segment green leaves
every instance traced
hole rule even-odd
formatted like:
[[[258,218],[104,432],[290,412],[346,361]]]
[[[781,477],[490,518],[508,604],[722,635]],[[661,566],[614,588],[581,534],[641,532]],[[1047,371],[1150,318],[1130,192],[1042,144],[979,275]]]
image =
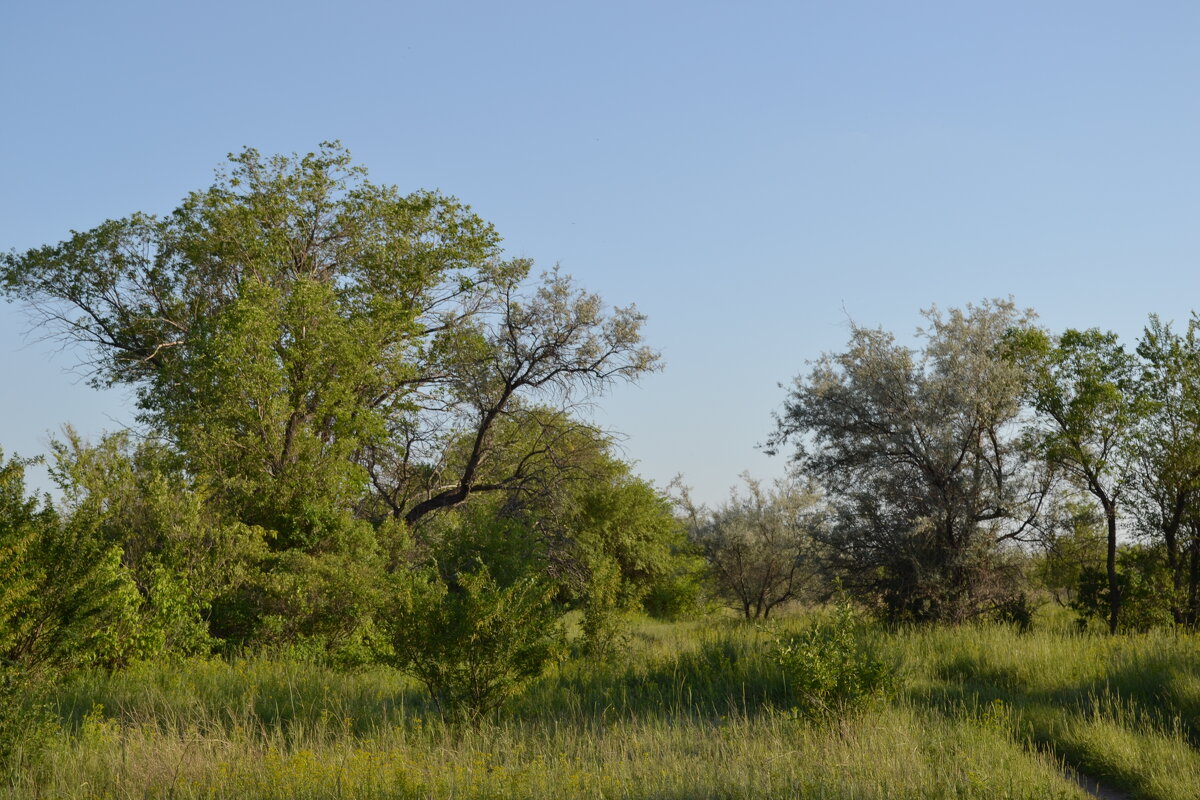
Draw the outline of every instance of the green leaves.
[[[535,678],[562,652],[563,640],[552,598],[555,589],[540,578],[528,574],[505,584],[498,582],[486,565],[479,561],[473,568],[457,572],[450,583],[432,570],[401,576],[392,611],[385,622],[394,652],[393,665],[423,681],[442,710],[478,719],[490,713]]]
[[[60,517],[52,508],[24,495],[23,476],[24,462],[0,460],[0,580],[0,667],[28,675],[88,663],[120,663],[125,659],[127,639],[117,635],[119,627],[137,610],[137,591],[127,570],[121,565],[121,549],[97,534],[84,516]]]
[[[374,611],[370,586],[384,579],[379,543],[401,523],[409,529],[488,491],[511,509],[536,497],[557,499],[563,475],[578,471],[608,440],[564,411],[619,380],[632,380],[658,366],[658,355],[640,342],[643,317],[632,307],[611,309],[556,270],[526,289],[529,260],[502,258],[498,233],[466,205],[432,190],[408,193],[373,183],[336,141],[307,154],[265,156],[252,148],[233,155],[208,188],[191,193],[164,218],[134,213],[54,245],[4,256],[0,268],[5,295],[31,304],[51,334],[80,347],[97,384],[123,383],[135,389],[143,432],[156,445],[135,449],[125,437],[108,438],[92,449],[73,439],[56,447],[58,471],[78,534],[100,548],[89,552],[137,589],[130,601],[144,629],[156,632],[140,649],[204,649],[201,619],[229,641],[276,643],[300,638],[337,644],[360,635]],[[656,570],[655,543],[597,535],[634,583]],[[527,599],[507,577],[490,572],[478,595],[521,606]],[[388,543],[387,568],[402,573],[411,554]],[[23,546],[16,536],[10,548],[16,560]]]
[[[373,185],[341,145],[326,142],[315,154],[265,157],[250,148],[232,157],[211,188],[190,194],[173,213],[162,219],[136,214],[75,235],[63,243],[3,257],[4,292],[33,304],[51,333],[84,348],[97,384],[126,383],[136,386],[142,420],[180,449],[192,471],[210,476],[228,510],[247,522],[278,530],[280,547],[336,548],[342,518],[365,491],[367,475],[354,456],[384,436],[388,417],[406,404],[436,330],[478,308],[491,290],[521,277],[526,266],[500,263],[496,231],[458,201],[427,190],[403,196],[393,187]]]
[[[773,656],[776,664],[782,669],[802,711],[814,716],[825,716],[842,714],[875,699],[885,697],[895,689],[899,681],[897,666],[880,658],[871,650],[862,633],[862,625],[855,618],[851,608],[844,603],[836,606],[832,617],[797,635],[776,638]]]
[[[50,333],[82,348],[96,384],[126,383],[136,388],[141,421],[179,450],[189,471],[207,478],[226,514],[277,533],[274,546],[315,552],[341,549],[353,516],[367,506],[364,494],[375,491],[374,522],[385,512],[415,524],[430,513],[459,504],[478,489],[497,491],[525,482],[523,473],[485,481],[499,420],[540,404],[564,405],[592,396],[615,380],[631,380],[657,366],[657,354],[639,342],[643,317],[632,307],[606,311],[598,296],[577,289],[556,270],[528,293],[519,287],[532,266],[526,259],[503,259],[496,230],[456,199],[429,190],[402,194],[394,187],[373,184],[336,141],[305,155],[265,156],[250,148],[234,155],[209,188],[191,194],[164,219],[140,214],[109,222],[57,245],[6,255],[0,265],[5,294],[32,304]]]
[[[851,588],[896,616],[923,619],[961,620],[983,612],[1012,590],[1012,580],[1000,562],[1000,544],[1024,535],[1047,488],[1044,478],[1018,451],[1023,374],[1018,363],[1001,356],[1013,338],[1026,338],[1033,314],[1018,310],[1011,300],[993,300],[961,310],[926,311],[927,327],[919,332],[921,349],[902,347],[889,332],[854,327],[846,350],[822,356],[809,376],[799,376],[779,418],[771,447],[794,445],[796,466],[819,482],[832,507],[834,522],[823,537],[831,561]]]
[[[34,600],[34,594],[39,588],[32,560],[40,526],[50,522],[48,512],[38,510],[36,500],[24,497],[24,469],[27,463],[16,459],[4,460],[0,451],[0,665],[9,660],[8,654],[28,632],[33,620],[26,610]]]

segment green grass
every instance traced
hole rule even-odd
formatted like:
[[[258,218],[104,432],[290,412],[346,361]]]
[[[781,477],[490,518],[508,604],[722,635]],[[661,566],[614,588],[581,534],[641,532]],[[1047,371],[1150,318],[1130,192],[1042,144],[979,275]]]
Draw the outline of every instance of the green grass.
[[[909,663],[921,666],[911,688],[914,698],[953,716],[975,709],[1001,710],[1005,726],[1014,740],[1055,753],[1094,778],[1139,797],[1172,800],[1200,797],[1200,714],[1200,643],[1194,635],[1159,633],[1113,637],[1062,632],[1044,632],[1018,636],[1000,627],[933,631],[897,636],[894,642],[905,650]]]
[[[628,655],[616,662],[591,663],[579,656],[559,664],[493,720],[474,726],[442,720],[416,685],[384,668],[344,674],[316,663],[265,659],[191,661],[167,667],[140,666],[117,674],[87,673],[74,676],[53,694],[55,721],[39,762],[19,768],[3,797],[215,798],[783,798],[1086,798],[1061,769],[1064,761],[1139,798],[1187,800],[1200,784],[1200,646],[1193,636],[1158,635],[1111,637],[1048,628],[1023,635],[1003,626],[869,631],[869,645],[879,656],[903,666],[895,695],[815,720],[793,710],[798,700],[770,656],[772,635],[755,627],[727,622],[665,624],[645,622],[633,629]],[[779,623],[789,631],[812,623],[800,616]]]

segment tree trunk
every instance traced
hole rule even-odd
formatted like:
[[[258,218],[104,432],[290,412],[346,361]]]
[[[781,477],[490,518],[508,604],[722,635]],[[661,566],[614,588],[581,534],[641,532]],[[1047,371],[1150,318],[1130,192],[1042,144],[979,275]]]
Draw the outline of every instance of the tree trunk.
[[[1115,634],[1117,630],[1121,600],[1120,589],[1118,582],[1116,566],[1117,544],[1117,519],[1115,502],[1106,500],[1103,504],[1106,517],[1108,537],[1106,566],[1110,593],[1110,608],[1109,623],[1110,633]]]
[[[1197,624],[1197,616],[1200,611],[1197,606],[1200,601],[1200,547],[1194,536],[1190,544],[1190,561],[1189,580],[1185,618],[1185,622],[1189,627]]]
[[[1171,612],[1176,625],[1183,624],[1188,610],[1183,606],[1185,595],[1185,566],[1180,556],[1179,545],[1179,532],[1181,528],[1181,517],[1184,510],[1182,502],[1177,501],[1173,510],[1173,516],[1164,522],[1162,529],[1166,552],[1168,568],[1171,575],[1173,592],[1170,604]]]

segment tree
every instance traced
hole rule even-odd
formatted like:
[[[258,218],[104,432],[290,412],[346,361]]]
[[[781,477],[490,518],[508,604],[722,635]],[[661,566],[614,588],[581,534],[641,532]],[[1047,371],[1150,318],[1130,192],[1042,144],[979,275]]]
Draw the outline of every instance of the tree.
[[[944,314],[934,310],[924,312],[930,327],[917,332],[924,345],[919,351],[899,345],[890,333],[853,326],[847,351],[821,357],[808,377],[797,377],[769,444],[772,452],[793,444],[797,468],[819,482],[834,511],[834,521],[823,538],[847,588],[882,602],[893,616],[958,621],[995,608],[1010,598],[1013,587],[997,548],[1028,533],[1047,485],[1022,457],[1017,436],[1023,375],[1019,366],[1001,356],[1007,331],[1029,325],[1031,312],[1019,312],[1011,301],[994,300]]]
[[[1133,437],[1144,416],[1144,403],[1137,389],[1137,361],[1125,350],[1114,333],[1091,329],[1084,331],[1070,329],[1053,339],[1043,330],[1029,328],[1012,337],[1017,362],[1024,366],[1028,373],[1027,396],[1037,416],[1030,429],[1030,441],[1045,462],[1066,475],[1075,485],[1095,498],[1104,515],[1107,532],[1106,572],[1108,581],[1109,631],[1116,633],[1121,602],[1117,563],[1119,509],[1131,481],[1132,464],[1130,457]]]
[[[1171,610],[1177,624],[1195,625],[1200,619],[1200,320],[1193,316],[1182,335],[1152,315],[1136,350],[1141,359],[1139,389],[1146,405],[1135,435],[1135,506],[1142,531],[1161,544],[1165,552],[1166,568],[1171,577]]]
[[[1081,584],[1085,574],[1102,570],[1106,551],[1106,537],[1103,518],[1093,505],[1068,494],[1044,512],[1037,543],[1042,551],[1034,564],[1035,577],[1051,594],[1056,603],[1067,608],[1078,599]]]
[[[707,558],[719,592],[738,605],[746,619],[768,618],[773,609],[811,589],[819,570],[816,537],[824,523],[820,497],[812,489],[792,482],[778,481],[768,489],[748,475],[743,475],[746,487],[744,495],[732,489],[728,501],[714,510],[696,509],[691,510],[693,538]]]
[[[29,302],[51,334],[88,350],[93,383],[135,386],[143,423],[180,452],[190,473],[204,476],[231,517],[274,532],[272,547],[317,553],[343,551],[364,535],[355,517],[370,489],[394,516],[413,526],[433,511],[454,506],[476,491],[507,488],[526,479],[518,458],[515,474],[479,479],[494,450],[498,422],[505,417],[536,426],[545,419],[532,409],[547,398],[565,404],[655,367],[657,355],[640,344],[641,317],[633,307],[606,312],[597,296],[574,289],[566,276],[552,272],[532,294],[521,288],[531,263],[502,257],[497,232],[459,201],[431,191],[401,194],[395,187],[374,185],[336,142],[307,155],[263,157],[252,148],[231,156],[231,168],[164,218],[140,214],[104,223],[58,244],[3,256],[0,273],[7,295]]]
[[[393,515],[412,526],[431,512],[463,503],[472,493],[540,490],[561,474],[560,461],[570,457],[582,426],[561,410],[620,379],[631,380],[658,367],[658,355],[639,343],[643,317],[633,307],[618,308],[606,315],[599,296],[573,288],[570,278],[555,270],[547,274],[532,296],[522,297],[513,285],[499,288],[494,306],[480,309],[470,326],[457,331],[455,341],[440,350],[445,354],[407,414],[397,414],[391,421],[391,435],[369,449],[368,464],[373,484]]]

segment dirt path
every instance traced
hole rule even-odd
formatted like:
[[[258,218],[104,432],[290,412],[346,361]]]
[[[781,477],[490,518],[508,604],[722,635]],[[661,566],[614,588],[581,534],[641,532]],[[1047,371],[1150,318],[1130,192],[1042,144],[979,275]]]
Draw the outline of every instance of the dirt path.
[[[1132,796],[1126,793],[1104,785],[1098,781],[1075,770],[1068,768],[1064,768],[1064,775],[1075,782],[1086,792],[1098,800],[1133,800]]]

